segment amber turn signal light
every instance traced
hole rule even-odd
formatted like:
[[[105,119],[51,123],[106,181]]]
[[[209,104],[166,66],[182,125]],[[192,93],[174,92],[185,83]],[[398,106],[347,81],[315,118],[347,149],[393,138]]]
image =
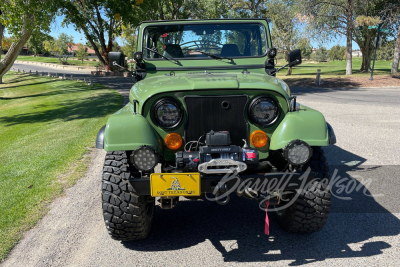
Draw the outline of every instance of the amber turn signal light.
[[[256,130],[258,131],[255,131],[251,134],[250,139],[251,144],[255,147],[258,148],[262,147],[266,145],[268,141],[268,137],[266,133],[260,130]]]
[[[181,136],[179,134],[175,133],[169,133],[165,138],[165,143],[168,148],[172,150],[176,150],[180,148],[182,144],[183,141]]]

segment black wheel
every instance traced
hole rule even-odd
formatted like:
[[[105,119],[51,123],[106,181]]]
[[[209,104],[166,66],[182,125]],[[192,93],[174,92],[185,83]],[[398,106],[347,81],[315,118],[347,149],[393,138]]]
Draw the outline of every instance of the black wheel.
[[[134,189],[131,185],[128,180],[136,170],[129,162],[127,153],[124,151],[116,151],[112,152],[107,152],[103,168],[102,189],[102,205],[105,224],[109,233],[113,239],[124,241],[133,240],[137,240],[146,238],[150,232],[154,216],[155,204],[154,198],[147,196],[141,196],[137,195]]]
[[[305,171],[309,166],[312,171],[316,173],[318,178],[322,178],[304,191],[302,191],[292,205],[285,209],[276,212],[277,221],[283,230],[294,233],[312,233],[321,230],[325,225],[327,221],[331,204],[331,196],[330,191],[324,189],[328,186],[329,176],[329,168],[322,148],[318,147],[313,147],[313,155],[308,164],[303,167]],[[294,192],[292,196],[284,196],[290,198],[295,196]],[[281,206],[286,203],[281,202]]]

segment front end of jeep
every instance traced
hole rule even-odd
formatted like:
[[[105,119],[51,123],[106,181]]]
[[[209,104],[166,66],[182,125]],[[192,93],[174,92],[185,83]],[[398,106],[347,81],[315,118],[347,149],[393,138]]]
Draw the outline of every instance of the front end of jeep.
[[[99,132],[96,143],[97,148],[107,151],[103,172],[102,194],[104,217],[108,231],[113,238],[120,240],[133,240],[146,238],[152,226],[156,198],[162,209],[172,209],[181,198],[194,199],[212,199],[221,204],[228,204],[231,193],[251,199],[255,199],[264,210],[267,205],[275,207],[279,224],[289,232],[314,232],[323,228],[328,217],[330,205],[330,195],[328,191],[329,170],[322,148],[336,142],[333,130],[320,112],[297,103],[288,86],[276,76],[275,60],[276,50],[272,46],[267,20],[261,19],[243,20],[221,20],[155,21],[142,23],[138,32],[138,47],[134,57],[136,61],[136,82],[130,91],[128,104],[108,119],[107,123]],[[301,56],[297,50],[289,54],[289,66],[301,64]]]

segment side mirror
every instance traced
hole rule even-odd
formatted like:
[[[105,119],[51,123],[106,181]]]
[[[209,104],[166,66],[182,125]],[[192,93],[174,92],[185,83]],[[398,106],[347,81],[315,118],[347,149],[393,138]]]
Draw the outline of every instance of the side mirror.
[[[134,52],[133,56],[134,60],[138,63],[141,63],[143,60],[143,52],[137,51],[135,52]]]
[[[275,57],[277,54],[277,49],[275,48],[268,48],[267,50],[267,54],[268,58],[275,58]]]
[[[297,50],[293,50],[288,53],[288,59],[289,67],[292,67],[301,64],[302,60],[301,55],[301,50],[299,49],[295,49]]]
[[[125,57],[123,53],[121,52],[109,52],[108,56],[109,58],[109,62],[111,67],[117,64],[118,65],[124,67],[125,65]]]

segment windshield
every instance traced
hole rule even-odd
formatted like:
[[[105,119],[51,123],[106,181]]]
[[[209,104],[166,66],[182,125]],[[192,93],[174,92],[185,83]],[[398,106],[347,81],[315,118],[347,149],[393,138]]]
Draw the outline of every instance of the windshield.
[[[143,46],[154,50],[169,58],[189,59],[204,58],[210,58],[210,54],[222,57],[231,58],[244,57],[263,56],[266,52],[267,47],[266,32],[265,28],[262,24],[256,23],[213,23],[211,24],[163,25],[146,27],[143,36]],[[143,49],[144,57],[148,59],[162,58],[159,54]]]

